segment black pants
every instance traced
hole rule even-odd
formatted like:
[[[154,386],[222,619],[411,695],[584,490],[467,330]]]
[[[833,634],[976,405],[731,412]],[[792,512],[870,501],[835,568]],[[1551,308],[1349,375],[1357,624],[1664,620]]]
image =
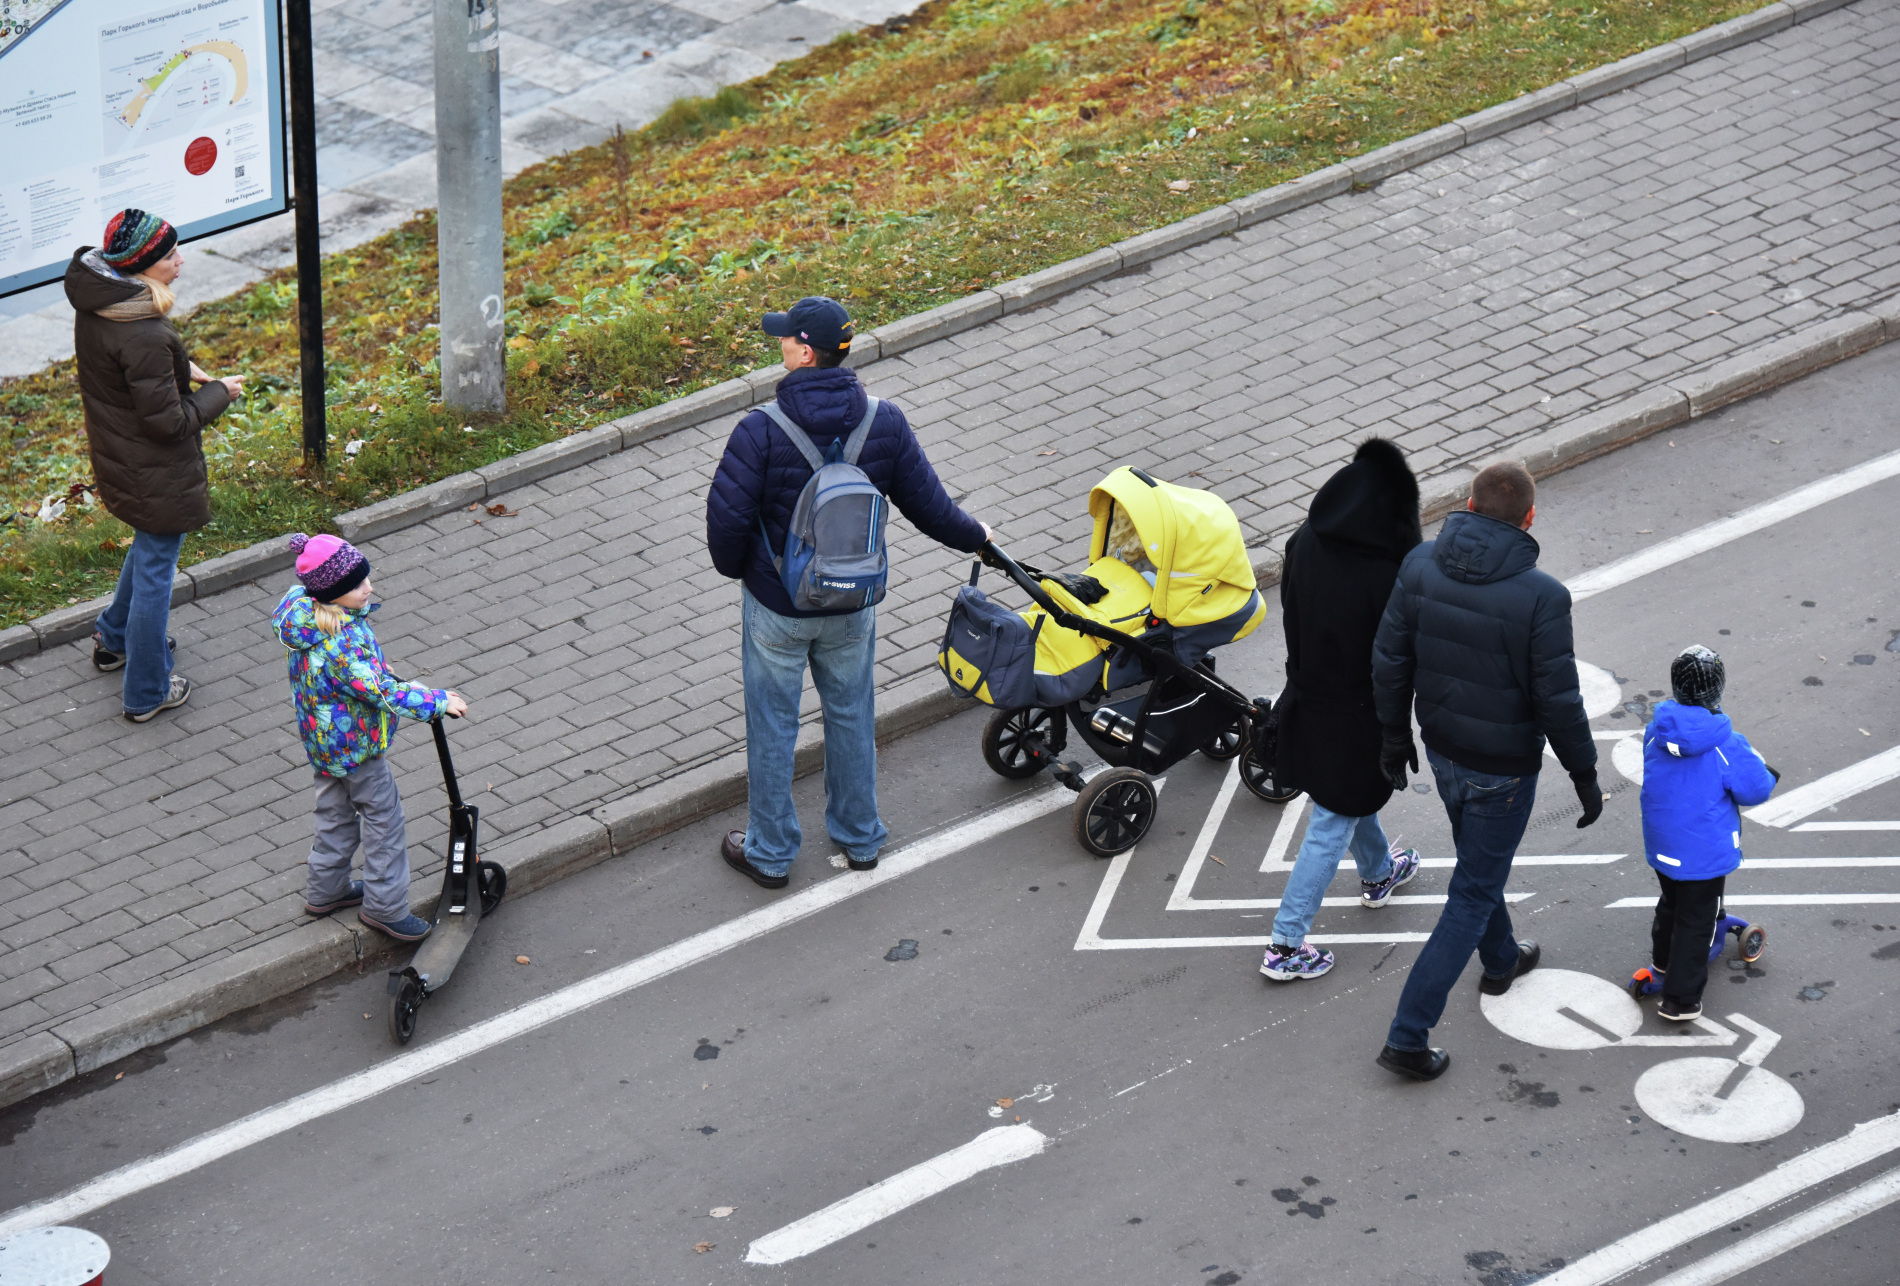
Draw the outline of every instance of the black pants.
[[[1665,973],[1662,996],[1688,1008],[1699,1004],[1708,979],[1709,954],[1726,877],[1698,880],[1676,880],[1657,871],[1661,893],[1652,924],[1652,965]]]

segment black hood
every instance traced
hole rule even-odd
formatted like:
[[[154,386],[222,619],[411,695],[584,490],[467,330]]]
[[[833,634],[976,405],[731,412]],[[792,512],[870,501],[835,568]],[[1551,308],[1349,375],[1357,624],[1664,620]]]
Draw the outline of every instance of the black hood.
[[[1473,584],[1484,584],[1506,579],[1535,567],[1541,549],[1528,532],[1504,521],[1469,511],[1457,511],[1447,518],[1433,546],[1433,557],[1446,576],[1453,580]]]
[[[1422,541],[1419,486],[1399,447],[1387,440],[1372,437],[1359,446],[1352,462],[1338,471],[1318,490],[1309,509],[1308,524],[1315,535],[1327,541],[1340,543],[1397,561]]]
[[[63,284],[67,299],[76,312],[94,313],[136,297],[148,289],[145,283],[119,276],[104,265],[90,246],[84,246],[75,252],[65,274]]]

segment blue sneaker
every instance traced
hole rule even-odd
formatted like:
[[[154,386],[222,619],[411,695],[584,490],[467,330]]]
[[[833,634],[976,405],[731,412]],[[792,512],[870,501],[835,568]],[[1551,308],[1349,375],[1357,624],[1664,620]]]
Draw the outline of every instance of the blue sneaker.
[[[349,882],[348,893],[326,903],[313,903],[307,900],[304,908],[307,915],[317,917],[328,915],[337,910],[361,905],[364,900],[364,885],[361,880]]]
[[[1394,891],[1414,879],[1419,870],[1420,860],[1415,849],[1400,849],[1392,852],[1392,870],[1384,880],[1373,882],[1361,880],[1361,905],[1367,908],[1377,909],[1386,905]]]
[[[358,921],[399,941],[410,942],[419,941],[428,935],[433,927],[430,922],[412,913],[398,921],[387,922],[373,917],[363,910],[358,910]]]
[[[1296,949],[1276,944],[1268,946],[1261,968],[1263,975],[1277,981],[1288,981],[1319,977],[1332,969],[1336,960],[1331,952],[1304,943]]]

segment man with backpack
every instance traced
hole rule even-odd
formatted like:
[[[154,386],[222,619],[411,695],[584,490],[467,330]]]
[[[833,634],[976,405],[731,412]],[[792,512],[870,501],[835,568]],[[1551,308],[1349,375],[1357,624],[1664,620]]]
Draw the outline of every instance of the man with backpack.
[[[708,546],[717,570],[742,582],[742,632],[749,798],[747,830],[728,832],[721,844],[723,861],[765,888],[784,888],[803,839],[791,794],[804,672],[809,663],[825,721],[826,827],[854,870],[872,870],[889,832],[878,817],[875,784],[874,662],[877,602],[883,597],[886,571],[884,530],[889,498],[923,533],[956,550],[975,553],[990,537],[990,528],[967,515],[944,490],[900,409],[867,395],[855,372],[844,365],[854,332],[846,309],[828,297],[806,297],[787,312],[765,314],[761,329],[780,340],[788,375],[778,384],[776,401],[749,412],[735,427],[714,476],[707,507]]]

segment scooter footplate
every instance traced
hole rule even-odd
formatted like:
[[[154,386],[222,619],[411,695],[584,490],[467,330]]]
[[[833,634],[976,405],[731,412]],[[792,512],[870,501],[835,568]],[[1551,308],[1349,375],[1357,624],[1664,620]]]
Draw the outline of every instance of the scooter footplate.
[[[425,991],[432,993],[446,984],[475,934],[481,917],[478,903],[459,914],[449,914],[444,903],[438,905],[435,917],[435,927],[419,947],[411,963],[417,974],[426,978]]]

